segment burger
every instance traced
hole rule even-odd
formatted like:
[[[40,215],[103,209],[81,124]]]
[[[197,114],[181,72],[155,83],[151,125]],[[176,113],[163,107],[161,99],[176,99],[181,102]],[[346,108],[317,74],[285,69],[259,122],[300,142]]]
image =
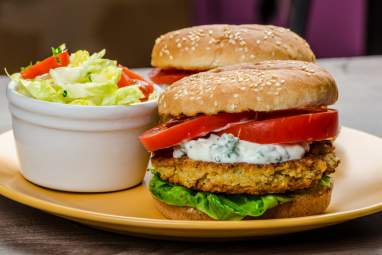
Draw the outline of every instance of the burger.
[[[173,31],[163,35],[156,39],[152,52],[151,65],[156,67],[150,75],[152,81],[158,84],[170,84],[186,76],[202,71],[224,66],[242,63],[255,63],[266,60],[298,60],[310,62],[315,62],[315,57],[309,46],[304,39],[288,29],[269,25],[260,25],[253,24],[249,25],[210,25],[196,26]]]
[[[186,220],[235,220],[259,218],[280,218],[312,215],[324,212],[330,203],[332,187],[331,175],[339,164],[333,144],[339,129],[337,111],[326,107],[336,102],[338,93],[335,81],[327,71],[314,63],[299,61],[270,60],[253,64],[242,64],[218,68],[205,72],[201,72],[179,80],[162,93],[159,99],[158,106],[161,123],[140,136],[141,142],[147,150],[151,152],[152,174],[149,189],[160,212],[167,218]]]

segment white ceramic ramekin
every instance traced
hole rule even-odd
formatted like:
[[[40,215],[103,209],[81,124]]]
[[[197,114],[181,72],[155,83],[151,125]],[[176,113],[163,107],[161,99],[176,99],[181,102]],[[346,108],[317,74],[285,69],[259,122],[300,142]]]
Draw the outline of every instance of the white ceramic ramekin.
[[[13,128],[22,175],[31,182],[49,188],[66,191],[79,192],[101,192],[121,190],[137,185],[143,180],[149,156],[139,141],[138,136],[153,125],[157,119],[157,101],[150,101],[128,106],[80,106],[46,102],[33,99],[22,95],[16,92],[14,82],[10,82],[7,89],[7,95],[9,102],[9,107],[12,117]]]

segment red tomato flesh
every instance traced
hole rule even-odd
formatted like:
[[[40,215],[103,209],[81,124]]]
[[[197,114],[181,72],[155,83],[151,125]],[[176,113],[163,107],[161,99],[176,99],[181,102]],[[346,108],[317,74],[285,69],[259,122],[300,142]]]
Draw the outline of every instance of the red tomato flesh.
[[[157,69],[153,69],[150,73],[149,76],[151,80],[152,81],[157,84],[166,84],[170,85],[176,81],[181,79],[192,74],[194,74],[198,72],[199,71],[188,71],[172,69],[163,69],[155,68]]]
[[[338,132],[338,112],[334,110],[322,111],[324,112],[309,113],[263,120],[254,120],[243,124],[233,125],[223,131],[219,132],[219,134],[228,133],[243,140],[263,144],[275,144],[306,142],[329,139],[336,136]]]
[[[48,73],[50,69],[66,66],[69,64],[69,54],[67,51],[63,51],[65,52],[60,53],[55,56],[52,56],[45,59],[39,62],[34,65],[27,68],[21,72],[21,74],[22,78],[27,79],[31,79],[43,74]]]
[[[206,135],[211,132],[220,130],[228,127],[232,123],[239,123],[253,119],[253,113],[245,112],[241,113],[222,113],[210,116],[206,115],[188,119],[179,123],[175,122],[164,123],[144,132],[140,137],[140,140],[144,147],[149,151],[157,151],[155,150],[171,147],[177,145],[187,140]]]
[[[144,94],[144,98],[140,100],[143,101],[147,100],[150,94],[154,91],[154,87],[153,84],[147,81],[141,76],[132,71],[126,67],[120,65],[121,69],[122,67],[122,72],[120,80],[118,82],[118,87],[124,87],[132,85],[139,83],[139,88],[142,92]]]
[[[206,115],[184,120],[179,123],[175,122],[160,125],[143,133],[140,137],[140,141],[148,151],[155,151],[161,149],[175,146],[185,141],[204,136],[212,132],[219,134],[229,133],[243,140],[265,144],[271,144],[294,143],[314,141],[327,139],[335,137],[338,132],[338,112],[334,110],[325,110],[315,111],[307,113],[307,110],[295,110],[293,111],[285,111],[266,113],[256,113],[252,112],[236,113],[222,113],[210,116]]]

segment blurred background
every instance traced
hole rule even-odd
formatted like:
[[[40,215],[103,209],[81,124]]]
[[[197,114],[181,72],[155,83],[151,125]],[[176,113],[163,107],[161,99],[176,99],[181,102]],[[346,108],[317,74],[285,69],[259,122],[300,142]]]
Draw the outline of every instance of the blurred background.
[[[65,43],[70,50],[85,49],[92,51],[107,49],[107,57],[118,61],[128,67],[145,67],[150,65],[150,54],[155,38],[166,32],[184,27],[203,24],[220,23],[240,24],[245,23],[273,24],[290,28],[307,39],[318,58],[343,57],[382,54],[382,34],[380,30],[382,23],[382,1],[378,0],[159,0],[0,0],[0,65],[2,70],[5,66],[11,72],[18,71],[21,66],[26,66],[31,62],[45,57],[50,54],[50,47]]]

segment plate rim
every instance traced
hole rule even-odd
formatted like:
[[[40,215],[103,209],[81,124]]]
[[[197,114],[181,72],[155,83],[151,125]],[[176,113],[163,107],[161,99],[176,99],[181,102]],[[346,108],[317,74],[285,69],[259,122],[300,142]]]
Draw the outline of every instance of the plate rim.
[[[16,191],[5,186],[0,181],[0,195],[14,201],[30,207],[63,217],[93,222],[104,223],[123,226],[178,230],[180,229],[205,230],[228,230],[239,229],[243,230],[269,229],[310,226],[315,225],[329,225],[354,219],[382,211],[382,201],[372,205],[356,209],[310,216],[279,219],[260,219],[240,221],[206,221],[159,219],[155,219],[127,216],[114,215],[86,210],[58,204],[45,200],[36,198]],[[382,138],[366,132],[351,128],[342,126],[341,128],[350,131],[373,137],[375,139],[379,139],[382,143]],[[12,135],[12,130],[0,134],[0,139],[6,136]]]

